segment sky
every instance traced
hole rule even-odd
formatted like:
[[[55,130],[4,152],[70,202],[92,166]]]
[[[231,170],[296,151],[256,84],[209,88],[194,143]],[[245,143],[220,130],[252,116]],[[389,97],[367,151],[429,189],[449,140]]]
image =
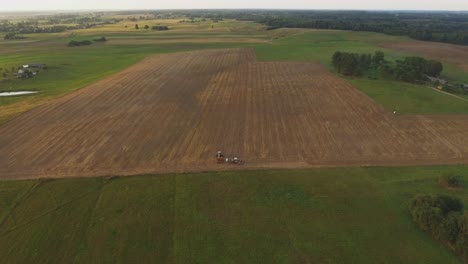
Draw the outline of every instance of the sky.
[[[322,0],[284,0],[280,1],[276,0],[232,0],[228,1],[216,0],[171,0],[167,1],[147,0],[23,0],[19,1],[1,0],[0,11],[22,11],[55,10],[93,10],[108,9],[115,10],[138,9],[194,9],[245,8],[250,9],[254,8],[269,9],[346,9],[369,10],[447,10],[468,11],[468,0],[446,0],[442,1],[430,0]]]

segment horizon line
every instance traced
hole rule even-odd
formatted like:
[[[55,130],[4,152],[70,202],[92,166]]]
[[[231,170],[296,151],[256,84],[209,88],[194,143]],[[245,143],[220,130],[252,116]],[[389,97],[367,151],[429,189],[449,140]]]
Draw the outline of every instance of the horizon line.
[[[315,9],[303,8],[140,8],[118,9],[101,9],[99,8],[95,9],[89,8],[91,9],[54,9],[30,10],[26,9],[22,10],[6,10],[0,11],[0,14],[5,13],[23,12],[27,13],[36,12],[111,12],[134,11],[176,11],[205,10],[209,11],[224,10],[231,10],[233,11],[238,10],[242,11],[243,10],[247,11],[252,10],[263,10],[267,11],[270,10],[279,11],[283,10],[288,11],[350,11],[389,12],[464,12],[468,13],[468,9],[464,10],[448,9],[443,10],[433,9],[350,9],[335,9],[319,8]]]

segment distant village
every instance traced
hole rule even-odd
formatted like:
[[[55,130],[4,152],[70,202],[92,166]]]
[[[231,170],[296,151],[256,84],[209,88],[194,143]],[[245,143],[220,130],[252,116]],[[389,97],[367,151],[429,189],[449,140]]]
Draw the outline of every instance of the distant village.
[[[435,77],[430,76],[426,76],[427,80],[438,89],[441,90],[451,93],[464,93],[462,94],[468,93],[468,84],[457,83],[453,84],[449,83],[447,80]]]

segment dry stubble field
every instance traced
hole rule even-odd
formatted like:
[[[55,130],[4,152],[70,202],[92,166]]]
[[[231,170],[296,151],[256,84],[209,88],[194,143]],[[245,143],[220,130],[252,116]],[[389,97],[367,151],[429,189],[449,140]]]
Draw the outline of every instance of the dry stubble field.
[[[168,54],[149,57],[124,71],[21,115],[0,127],[0,174],[2,179],[48,177],[93,176],[234,169],[234,165],[222,165],[214,163],[214,154],[221,149],[227,154],[241,156],[247,163],[241,168],[381,165],[452,164],[468,162],[468,116],[394,116],[345,81],[335,77],[319,64],[298,62],[257,62],[252,49],[227,49]]]
[[[380,46],[398,51],[416,54],[418,54],[442,61],[444,61],[456,65],[460,67],[466,71],[468,71],[468,47],[460,45],[433,42],[419,41],[411,40],[413,41],[397,42],[386,42],[385,44],[381,44]]]

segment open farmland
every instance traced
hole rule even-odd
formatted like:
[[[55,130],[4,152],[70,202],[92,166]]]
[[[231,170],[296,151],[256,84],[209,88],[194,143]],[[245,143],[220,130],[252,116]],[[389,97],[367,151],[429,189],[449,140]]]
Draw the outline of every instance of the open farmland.
[[[456,173],[467,176],[468,167],[464,166],[429,167],[330,168],[295,170],[274,170],[153,175],[129,177],[44,180],[0,181],[0,257],[3,263],[237,263],[435,263],[461,263],[443,244],[432,239],[414,224],[408,212],[408,200],[419,192],[454,194],[468,204],[467,189],[453,193],[436,183],[438,178],[443,173]]]
[[[124,71],[26,113],[0,127],[0,174],[2,178],[24,178],[111,175],[233,169],[233,166],[214,164],[214,153],[221,149],[229,155],[239,155],[248,162],[243,168],[372,165],[443,164],[463,163],[468,161],[468,116],[394,116],[343,80],[335,77],[319,64],[302,62],[257,62],[252,49],[224,49],[170,54],[149,57]]]
[[[382,47],[402,52],[413,54],[417,54],[453,64],[458,66],[468,72],[468,47],[466,46],[457,45],[444,43],[439,43],[420,41],[415,41],[413,40],[411,41],[385,42],[387,43],[381,45]]]

